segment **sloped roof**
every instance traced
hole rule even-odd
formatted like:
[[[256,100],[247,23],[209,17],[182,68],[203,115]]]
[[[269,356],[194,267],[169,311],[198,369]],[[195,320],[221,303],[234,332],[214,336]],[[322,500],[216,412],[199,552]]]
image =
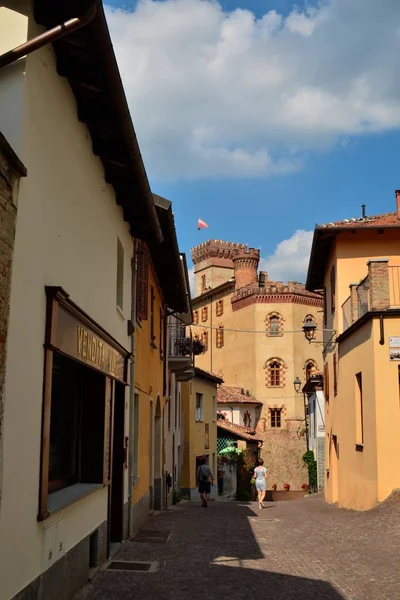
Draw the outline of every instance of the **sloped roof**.
[[[382,214],[369,216],[358,218],[354,218],[346,219],[316,226],[320,229],[352,228],[388,227],[400,227],[400,222],[397,217],[397,212],[390,212]]]
[[[261,441],[255,434],[255,430],[248,428],[243,426],[237,425],[229,421],[220,418],[217,422],[217,428],[219,428],[234,434],[239,437],[246,440],[253,441]]]
[[[250,404],[261,405],[262,403],[258,401],[256,397],[252,395],[248,395],[242,392],[242,388],[230,386],[219,386],[217,393],[217,403],[226,404],[238,403],[239,404]]]

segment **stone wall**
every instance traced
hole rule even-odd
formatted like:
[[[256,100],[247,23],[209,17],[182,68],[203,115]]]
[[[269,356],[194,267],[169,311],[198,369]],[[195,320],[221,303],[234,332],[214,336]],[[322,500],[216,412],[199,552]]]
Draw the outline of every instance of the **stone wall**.
[[[4,395],[7,333],[8,327],[9,308],[11,284],[12,265],[17,209],[17,200],[18,186],[20,177],[26,175],[26,170],[13,151],[2,134],[0,132],[0,504],[1,502],[2,460],[2,437],[3,433]]]
[[[307,449],[305,435],[299,438],[297,432],[283,429],[281,430],[268,430],[264,433],[256,435],[263,440],[263,445],[261,449],[261,456],[268,470],[268,489],[271,489],[272,485],[276,484],[278,490],[282,490],[284,483],[290,484],[290,490],[300,490],[303,483],[308,483],[308,472],[305,464],[302,458]]]

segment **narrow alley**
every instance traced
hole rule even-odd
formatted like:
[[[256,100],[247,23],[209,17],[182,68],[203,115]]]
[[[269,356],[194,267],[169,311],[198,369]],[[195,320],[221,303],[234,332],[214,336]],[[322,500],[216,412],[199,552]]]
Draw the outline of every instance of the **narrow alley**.
[[[400,496],[393,495],[386,503],[371,511],[360,513],[341,510],[327,504],[317,495],[300,500],[266,504],[265,510],[259,511],[254,503],[219,502],[210,504],[208,509],[204,510],[194,503],[185,502],[152,518],[145,530],[154,533],[153,541],[140,541],[151,535],[141,533],[137,540],[125,542],[112,560],[151,563],[150,571],[145,572],[103,569],[97,572],[92,581],[78,595],[75,600],[130,600],[134,598],[181,599],[225,599],[266,598],[273,600],[400,600],[400,572],[398,566],[400,546]]]

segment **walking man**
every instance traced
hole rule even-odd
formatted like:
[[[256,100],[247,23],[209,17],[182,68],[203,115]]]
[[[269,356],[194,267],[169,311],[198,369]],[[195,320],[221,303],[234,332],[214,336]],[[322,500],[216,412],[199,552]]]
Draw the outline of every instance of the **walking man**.
[[[207,503],[211,488],[211,484],[214,485],[214,478],[210,468],[206,463],[206,458],[202,457],[200,460],[200,464],[197,470],[197,477],[198,487],[202,503],[202,507],[207,507]]]

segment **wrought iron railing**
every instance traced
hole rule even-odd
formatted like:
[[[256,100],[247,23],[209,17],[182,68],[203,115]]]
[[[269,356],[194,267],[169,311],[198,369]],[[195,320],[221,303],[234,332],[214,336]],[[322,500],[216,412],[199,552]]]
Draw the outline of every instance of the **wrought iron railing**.
[[[349,296],[346,301],[342,304],[343,328],[343,331],[347,330],[350,326],[352,324],[351,303],[351,297]]]
[[[388,266],[389,274],[389,290],[390,308],[400,308],[400,266]]]

